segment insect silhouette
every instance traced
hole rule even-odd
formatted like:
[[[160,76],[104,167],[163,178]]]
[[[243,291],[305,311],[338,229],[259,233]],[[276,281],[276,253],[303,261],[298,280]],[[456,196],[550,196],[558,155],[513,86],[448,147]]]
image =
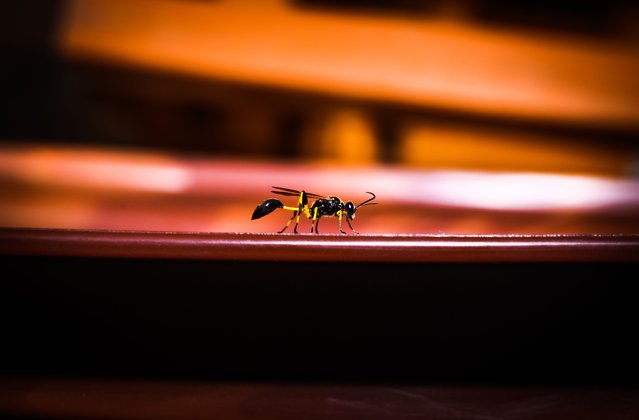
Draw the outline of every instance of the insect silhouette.
[[[368,192],[372,197],[355,206],[351,201],[345,202],[338,197],[334,196],[322,196],[305,191],[273,186],[272,193],[287,196],[298,196],[298,201],[297,206],[285,206],[279,199],[273,198],[266,199],[257,206],[252,215],[251,220],[259,219],[267,215],[279,208],[293,212],[292,216],[285,225],[278,233],[282,233],[289,227],[293,220],[295,220],[294,234],[297,230],[301,214],[305,215],[308,219],[312,219],[311,232],[319,233],[318,228],[320,218],[326,216],[333,216],[338,218],[339,227],[340,233],[347,234],[342,228],[342,220],[345,219],[349,227],[354,233],[359,233],[352,227],[351,222],[354,218],[357,209],[364,206],[377,204],[379,203],[370,202],[376,198],[374,193]],[[309,198],[316,199],[309,207]]]

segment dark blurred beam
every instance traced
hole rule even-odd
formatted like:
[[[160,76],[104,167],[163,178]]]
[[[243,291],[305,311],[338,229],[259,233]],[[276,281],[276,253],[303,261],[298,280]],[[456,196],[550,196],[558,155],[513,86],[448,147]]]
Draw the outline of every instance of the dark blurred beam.
[[[636,48],[621,43],[597,42],[584,38],[506,30],[454,21],[408,19],[335,13],[314,13],[281,0],[261,1],[259,5],[241,0],[211,2],[82,0],[69,2],[60,36],[60,51],[74,60],[129,66],[208,79],[306,92],[319,92],[337,97],[460,112],[491,117],[510,118],[572,126],[621,128],[636,131],[639,127],[636,75],[639,67]]]

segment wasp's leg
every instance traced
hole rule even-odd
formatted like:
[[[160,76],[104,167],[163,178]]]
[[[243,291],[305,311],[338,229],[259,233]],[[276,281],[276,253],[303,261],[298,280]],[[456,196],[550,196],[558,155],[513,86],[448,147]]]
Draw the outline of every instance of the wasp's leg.
[[[348,218],[347,216],[346,220],[348,224],[348,225],[353,232],[357,234],[360,233],[354,229],[351,224],[349,219]]]
[[[289,220],[284,228],[279,232],[281,233],[289,226],[293,219],[295,219],[295,226],[293,232],[298,234],[297,229],[299,224],[299,220],[301,215],[306,209],[307,212],[307,207],[308,199],[307,194],[303,191],[301,191],[300,194],[297,207],[291,207],[285,206],[284,208],[288,210],[293,210],[293,216]]]
[[[342,234],[346,234],[346,233],[342,228],[342,221],[343,213],[341,212],[339,212],[337,216],[338,216],[338,224],[339,230]]]
[[[311,232],[312,233],[314,232],[318,234],[319,232],[318,227],[320,219],[321,218],[315,218],[312,223]]]
[[[279,232],[279,233],[283,233],[290,225],[293,220],[294,219],[295,219],[298,214],[297,210],[296,209],[293,213],[292,217],[290,218],[286,224]],[[297,228],[297,225],[296,226]]]
[[[311,228],[311,233],[316,232],[314,233],[319,233],[318,229],[319,221],[320,218],[318,216],[318,208],[315,208],[313,212]]]
[[[294,233],[298,233],[297,230],[299,223],[299,221],[301,213],[301,208],[300,211],[298,211],[294,212],[294,216],[296,220],[295,222]]]

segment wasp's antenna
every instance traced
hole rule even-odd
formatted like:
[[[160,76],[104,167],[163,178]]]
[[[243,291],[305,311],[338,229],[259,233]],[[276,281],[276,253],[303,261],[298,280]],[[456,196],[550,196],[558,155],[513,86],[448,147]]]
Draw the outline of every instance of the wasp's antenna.
[[[377,203],[369,203],[376,198],[376,195],[375,194],[371,192],[367,192],[367,193],[372,195],[372,197],[356,206],[356,208],[358,208],[366,205],[370,205],[379,204]]]

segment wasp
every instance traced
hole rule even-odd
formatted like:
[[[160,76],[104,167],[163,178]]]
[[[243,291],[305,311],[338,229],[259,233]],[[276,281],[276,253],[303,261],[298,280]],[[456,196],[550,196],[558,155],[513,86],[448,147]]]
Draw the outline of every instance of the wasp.
[[[345,202],[336,196],[323,196],[311,193],[301,190],[297,190],[281,187],[272,186],[272,193],[287,196],[298,196],[298,201],[297,206],[285,206],[279,199],[273,198],[266,199],[257,206],[252,215],[251,220],[259,219],[271,213],[279,208],[293,212],[292,216],[285,225],[278,233],[282,233],[289,227],[293,220],[295,220],[294,234],[297,230],[301,214],[305,215],[308,219],[312,219],[311,232],[319,233],[318,228],[320,218],[324,216],[333,216],[338,218],[339,227],[340,233],[347,234],[342,228],[342,220],[345,219],[349,227],[354,233],[359,233],[352,227],[351,222],[354,218],[357,209],[364,206],[378,204],[371,201],[376,198],[374,193],[368,192],[372,197],[355,206],[351,201]],[[309,207],[309,198],[316,200]]]

